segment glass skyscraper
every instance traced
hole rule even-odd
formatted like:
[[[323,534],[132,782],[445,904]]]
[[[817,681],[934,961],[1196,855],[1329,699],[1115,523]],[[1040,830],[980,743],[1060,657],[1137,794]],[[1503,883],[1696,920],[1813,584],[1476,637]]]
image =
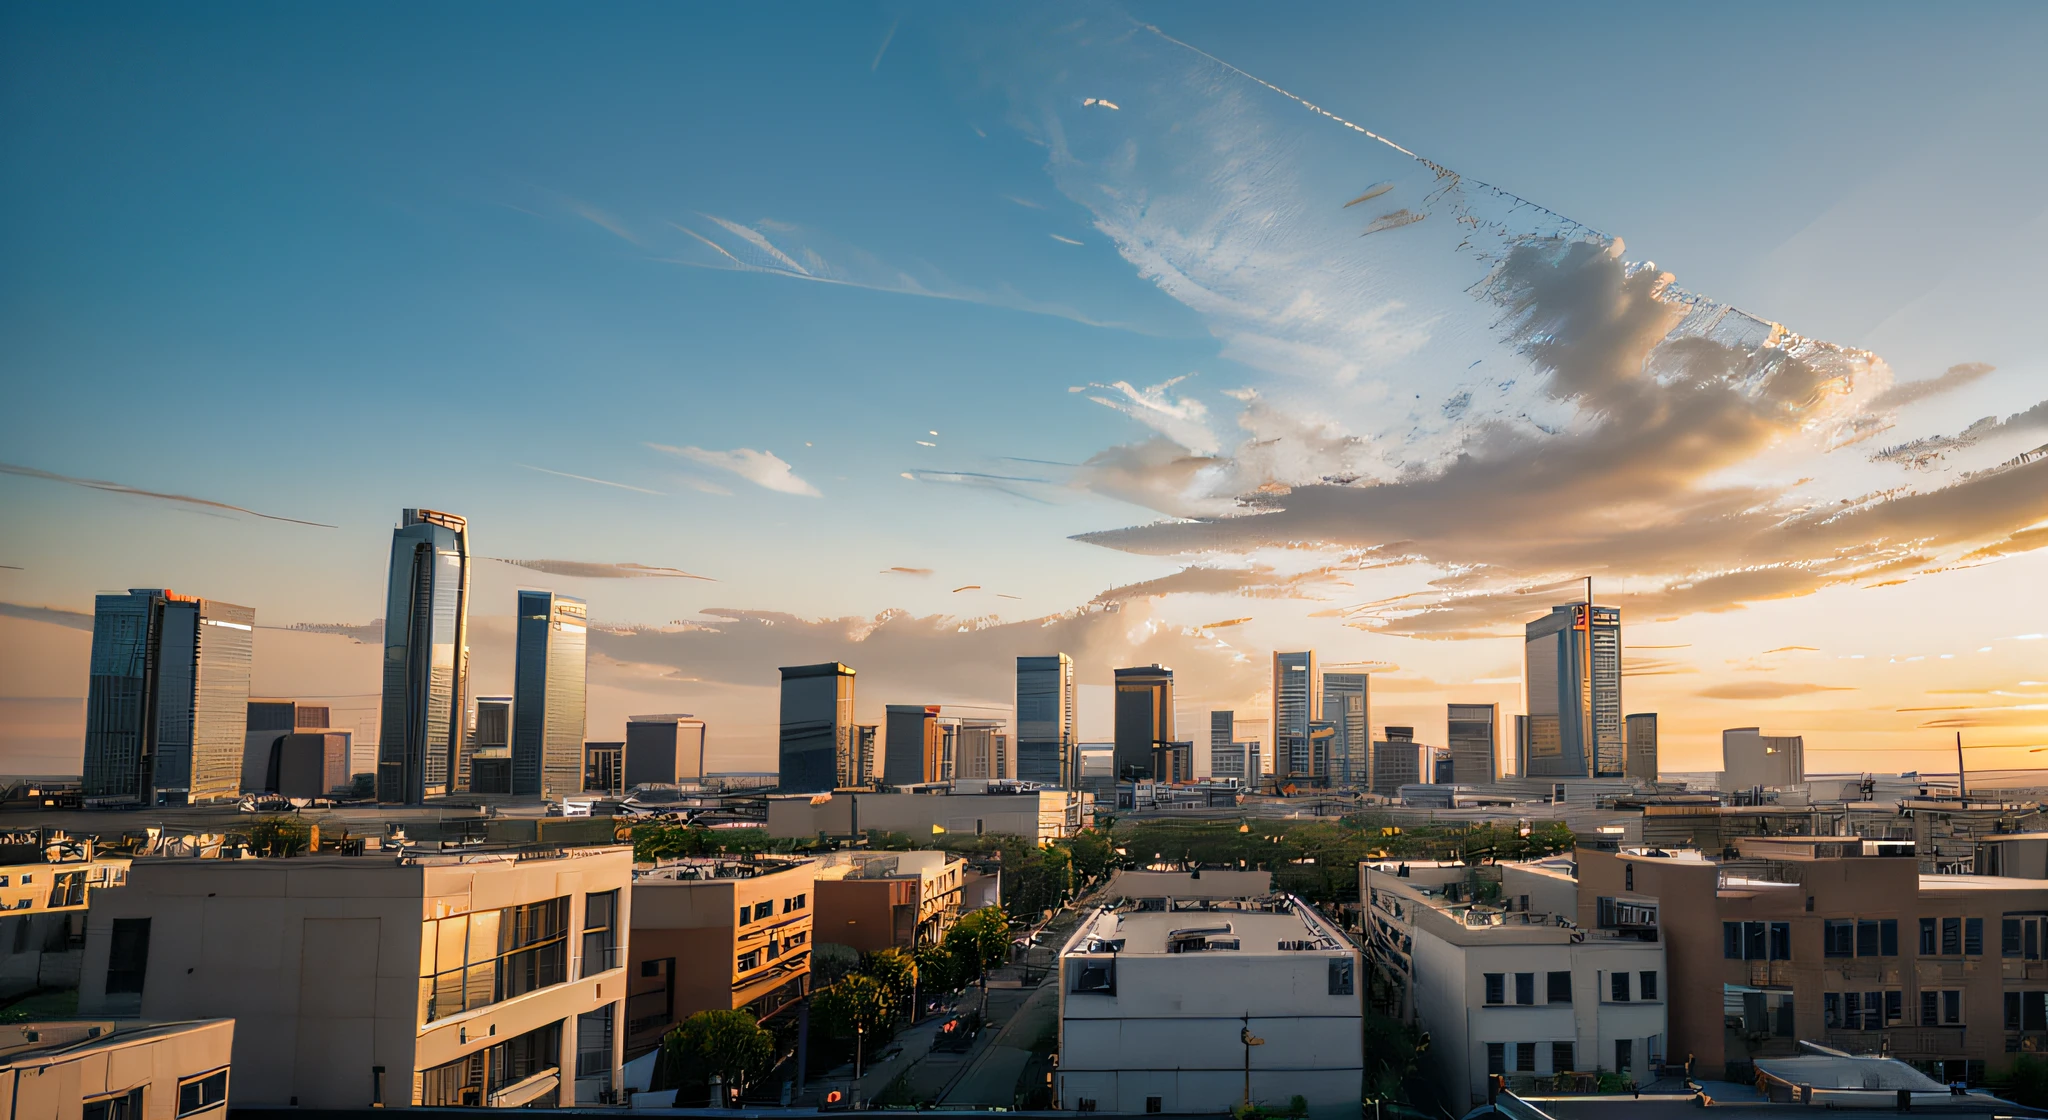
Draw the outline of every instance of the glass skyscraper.
[[[1447,706],[1447,735],[1453,782],[1467,784],[1491,784],[1497,780],[1498,704],[1453,704]]]
[[[1078,756],[1075,748],[1076,709],[1073,661],[1067,654],[1017,657],[1016,740],[1017,778],[1049,787],[1078,788]]]
[[[779,788],[785,792],[828,792],[843,784],[854,784],[857,759],[852,738],[855,670],[843,664],[835,662],[781,668],[779,763]]]
[[[1154,768],[1153,750],[1172,744],[1174,737],[1173,670],[1159,665],[1115,669],[1114,749],[1113,760],[1115,781],[1124,781],[1151,776]]]
[[[1625,751],[1620,672],[1620,613],[1617,608],[1577,603],[1554,607],[1549,614],[1525,624],[1525,679],[1528,715],[1525,751],[1528,777],[1622,777],[1625,770]]]
[[[1314,753],[1309,740],[1309,723],[1323,718],[1314,650],[1290,653],[1275,652],[1272,656],[1273,677],[1272,688],[1272,745],[1276,772],[1297,778],[1324,777],[1314,766]]]
[[[1656,782],[1659,774],[1658,747],[1658,713],[1632,713],[1625,716],[1626,776]]]
[[[1339,788],[1349,788],[1366,783],[1369,778],[1370,737],[1368,691],[1368,673],[1324,673],[1322,689],[1322,714],[1335,729],[1335,736],[1329,751],[1327,776],[1331,784]]]
[[[583,774],[583,743],[586,726],[587,606],[583,600],[548,591],[519,591],[511,748],[512,794],[554,800],[581,791]]]
[[[431,510],[407,508],[393,537],[387,600],[377,783],[377,798],[385,803],[416,804],[449,793],[461,744],[468,686],[467,622],[470,552],[464,517]]]
[[[153,588],[96,596],[83,768],[83,795],[99,804],[169,805],[225,800],[239,797],[246,742],[254,609]]]

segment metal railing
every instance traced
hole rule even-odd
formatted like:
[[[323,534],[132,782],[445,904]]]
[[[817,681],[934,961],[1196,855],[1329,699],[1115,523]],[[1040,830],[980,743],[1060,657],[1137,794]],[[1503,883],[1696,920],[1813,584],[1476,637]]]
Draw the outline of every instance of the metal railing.
[[[1926,1059],[1964,1057],[1964,1028],[1960,1026],[1942,1027],[1903,1027],[1855,1031],[1832,1029],[1826,1031],[1826,1045],[1854,1053],[1884,1054],[1888,1056]]]

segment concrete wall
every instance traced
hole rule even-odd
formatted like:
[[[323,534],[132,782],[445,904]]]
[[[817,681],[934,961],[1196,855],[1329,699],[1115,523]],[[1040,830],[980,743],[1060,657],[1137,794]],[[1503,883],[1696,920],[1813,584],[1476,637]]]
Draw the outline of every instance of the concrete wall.
[[[78,1045],[60,1052],[38,1051],[0,1060],[0,1120],[79,1120],[85,1101],[142,1089],[142,1109],[133,1120],[172,1120],[177,1114],[180,1080],[229,1067],[236,1030],[232,1020],[152,1025],[107,1023],[102,1027],[113,1031],[97,1042]],[[84,1024],[23,1024],[23,1028],[77,1028]],[[225,1113],[218,1109],[205,1115],[218,1118]],[[235,1073],[230,1069],[230,1093]]]
[[[815,804],[807,797],[770,797],[767,825],[771,837],[806,838],[822,833],[841,837],[867,831],[899,832],[916,837],[932,836],[935,824],[948,834],[971,835],[994,833],[1022,836],[1040,842],[1065,835],[1065,803],[1068,793],[972,794],[840,793],[831,794]]]

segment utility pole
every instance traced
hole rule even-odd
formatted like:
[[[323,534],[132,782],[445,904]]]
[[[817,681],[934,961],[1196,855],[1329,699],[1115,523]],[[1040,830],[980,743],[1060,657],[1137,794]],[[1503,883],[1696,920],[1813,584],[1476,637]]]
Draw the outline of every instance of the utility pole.
[[[1959,729],[1956,733],[1956,744],[1958,760],[1958,776],[1959,800],[1967,801],[1967,792],[1962,739]]]
[[[1250,1060],[1252,1047],[1264,1044],[1264,1040],[1253,1035],[1249,1028],[1249,1016],[1247,1011],[1242,1018],[1241,1039],[1244,1046],[1244,1107],[1249,1110],[1252,1103],[1250,1092]]]

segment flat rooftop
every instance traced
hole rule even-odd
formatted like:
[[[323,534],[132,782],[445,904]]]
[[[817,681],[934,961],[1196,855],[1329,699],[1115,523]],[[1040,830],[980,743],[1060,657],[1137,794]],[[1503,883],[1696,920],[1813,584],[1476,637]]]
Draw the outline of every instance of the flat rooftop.
[[[1248,902],[1241,908],[1220,906],[1204,909],[1166,910],[1101,910],[1082,924],[1069,944],[1069,952],[1110,951],[1090,946],[1121,940],[1117,955],[1168,955],[1170,942],[1198,937],[1207,944],[1207,951],[1232,951],[1219,948],[1215,942],[1235,938],[1239,955],[1275,956],[1285,952],[1352,952],[1352,947],[1304,906],[1290,901],[1276,911]],[[1313,949],[1281,948],[1283,944],[1314,942]]]

